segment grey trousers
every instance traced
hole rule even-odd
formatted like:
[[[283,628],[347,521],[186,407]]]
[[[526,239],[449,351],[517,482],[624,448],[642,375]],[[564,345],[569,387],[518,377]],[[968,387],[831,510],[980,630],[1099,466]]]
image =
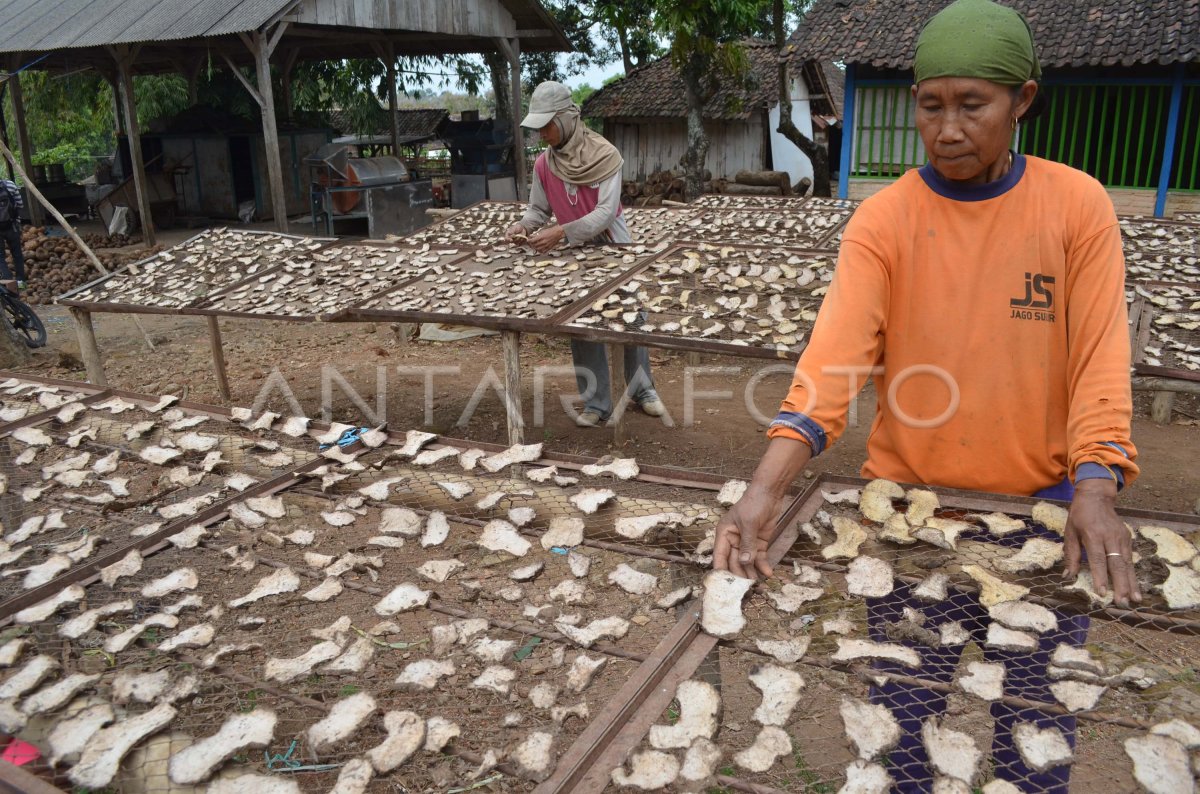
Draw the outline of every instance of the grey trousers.
[[[611,385],[607,352],[605,344],[571,339],[572,360],[576,368],[577,387],[584,402],[584,410],[596,411],[603,420],[607,420],[612,412]],[[626,346],[624,350],[624,370],[627,386],[633,386],[631,393],[633,400],[639,404],[658,398],[650,373],[650,364],[648,348]]]

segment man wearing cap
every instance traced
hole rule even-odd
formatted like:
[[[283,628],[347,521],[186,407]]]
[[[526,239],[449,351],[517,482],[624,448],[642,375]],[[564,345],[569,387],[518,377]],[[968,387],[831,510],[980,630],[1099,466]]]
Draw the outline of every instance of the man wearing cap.
[[[511,241],[528,236],[528,244],[539,252],[548,252],[565,240],[570,245],[628,243],[632,241],[620,203],[622,156],[609,141],[583,124],[578,106],[574,104],[570,90],[559,82],[541,82],[532,95],[529,112],[520,126],[537,130],[548,147],[535,162],[529,205],[522,219],[507,230],[506,239]],[[579,390],[584,400],[584,409],[574,420],[580,427],[594,427],[607,420],[612,411],[607,353],[603,344],[572,339],[571,346]],[[662,416],[666,411],[652,384],[648,351],[642,347],[626,347],[624,367],[632,398],[648,416]],[[545,226],[553,217],[555,224]]]
[[[745,495],[719,523],[713,565],[744,576],[770,575],[765,553],[784,493],[806,464],[842,435],[850,402],[868,376],[873,376],[880,401],[867,446],[863,477],[1070,501],[1069,517],[1058,533],[1034,524],[998,540],[980,527],[958,538],[995,546],[997,560],[1036,536],[1062,546],[1065,579],[1077,575],[1085,552],[1096,591],[1123,606],[1142,600],[1133,567],[1131,536],[1115,512],[1116,493],[1139,474],[1131,434],[1130,358],[1121,238],[1112,202],[1098,181],[1074,168],[1010,151],[1013,133],[1035,104],[1040,70],[1029,25],[1019,13],[988,0],[959,0],[928,21],[918,40],[914,62],[916,121],[929,161],[862,203],[846,228],[834,278],[786,399],[768,434],[771,441]],[[1089,619],[1074,612],[1053,609],[1054,626],[1036,635],[1036,650],[1017,651],[993,639],[988,629],[996,619],[973,592],[953,592],[943,599],[918,597],[911,585],[897,582],[889,596],[867,599],[868,634],[873,641],[909,644],[922,659],[918,672],[897,664],[878,664],[876,669],[951,685],[966,641],[982,645],[986,662],[1004,665],[1004,695],[1053,704],[1047,665],[1058,645],[1079,646],[1086,640]],[[922,736],[946,712],[947,692],[889,680],[871,690],[871,698],[889,709],[903,731],[899,746],[888,753],[886,771],[900,792],[930,791],[935,777]],[[993,702],[993,775],[1023,792],[1067,792],[1070,765],[1032,770],[1014,744],[1014,730],[1024,722],[1055,732],[1074,745],[1074,718]],[[909,622],[942,638],[926,645],[903,632]],[[943,553],[916,540],[906,555],[917,560]],[[898,547],[873,539],[872,554],[891,556]]]

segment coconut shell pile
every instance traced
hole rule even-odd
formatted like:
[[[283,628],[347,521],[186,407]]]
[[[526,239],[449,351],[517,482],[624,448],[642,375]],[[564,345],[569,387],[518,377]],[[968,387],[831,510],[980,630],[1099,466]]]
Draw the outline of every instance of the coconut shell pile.
[[[22,248],[25,256],[28,287],[21,297],[30,304],[50,304],[55,297],[95,279],[101,275],[88,258],[68,236],[47,236],[44,227],[26,227],[22,234]],[[159,248],[149,250],[138,248],[125,251],[101,252],[101,248],[124,248],[140,241],[140,236],[115,235],[111,237],[94,235],[84,235],[84,240],[95,252],[106,269],[112,271],[157,252]]]

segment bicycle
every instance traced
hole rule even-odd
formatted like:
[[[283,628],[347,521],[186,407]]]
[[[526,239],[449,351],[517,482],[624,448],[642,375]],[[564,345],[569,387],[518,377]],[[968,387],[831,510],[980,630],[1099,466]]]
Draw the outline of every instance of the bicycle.
[[[4,321],[19,333],[29,348],[42,348],[47,342],[47,332],[41,320],[29,306],[20,300],[16,282],[12,280],[0,281],[0,305]]]

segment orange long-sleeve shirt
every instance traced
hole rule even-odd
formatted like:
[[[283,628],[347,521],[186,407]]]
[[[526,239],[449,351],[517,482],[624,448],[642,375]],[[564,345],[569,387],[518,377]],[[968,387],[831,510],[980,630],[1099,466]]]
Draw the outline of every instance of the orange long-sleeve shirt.
[[[817,454],[844,432],[849,404],[874,366],[879,401],[862,476],[1002,493],[1030,494],[1075,476],[1082,463],[1118,467],[1126,484],[1137,476],[1136,452],[1129,438],[1131,417],[1130,356],[1120,234],[1112,204],[1101,184],[1078,170],[1037,158],[1017,156],[1007,177],[987,185],[962,188],[943,180],[929,167],[910,172],[860,206],[844,233],[836,273],[780,414],[768,434],[805,440]]]

